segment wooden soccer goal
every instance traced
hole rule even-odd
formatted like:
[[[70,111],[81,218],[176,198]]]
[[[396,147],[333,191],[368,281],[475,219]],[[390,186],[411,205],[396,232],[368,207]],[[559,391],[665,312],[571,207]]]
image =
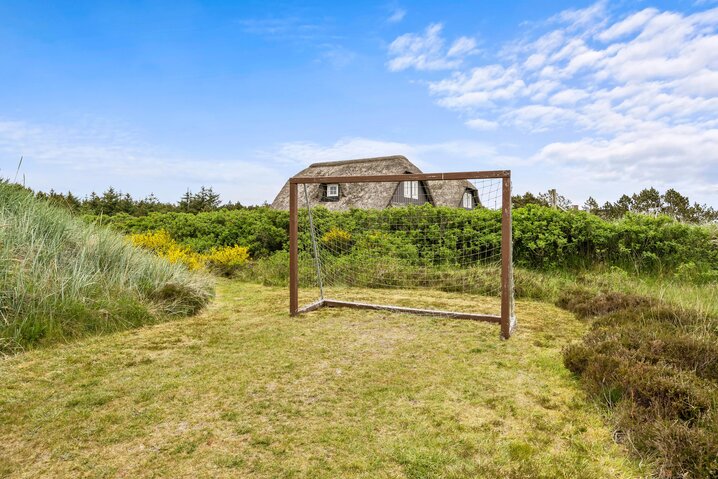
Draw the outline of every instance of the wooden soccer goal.
[[[508,340],[516,325],[513,294],[511,185],[510,170],[442,173],[387,175],[294,177],[289,179],[289,229],[290,245],[289,266],[290,312],[292,316],[325,307],[343,307],[373,309],[499,323],[501,337]],[[375,297],[366,291],[411,291],[403,296],[403,305],[364,300],[363,296]],[[446,295],[446,308],[423,304],[421,290],[437,290]],[[310,291],[316,291],[317,296],[311,299]]]

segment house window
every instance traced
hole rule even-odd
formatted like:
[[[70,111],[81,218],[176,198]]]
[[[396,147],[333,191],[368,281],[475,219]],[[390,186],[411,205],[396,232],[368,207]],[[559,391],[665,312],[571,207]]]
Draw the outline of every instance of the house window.
[[[473,200],[473,196],[471,192],[470,191],[466,191],[463,196],[462,203],[463,208],[468,209],[473,209],[474,204]]]
[[[339,184],[321,184],[320,187],[321,201],[326,202],[335,202],[340,201],[340,195]]]
[[[404,198],[417,199],[419,198],[419,181],[405,181],[404,184]]]

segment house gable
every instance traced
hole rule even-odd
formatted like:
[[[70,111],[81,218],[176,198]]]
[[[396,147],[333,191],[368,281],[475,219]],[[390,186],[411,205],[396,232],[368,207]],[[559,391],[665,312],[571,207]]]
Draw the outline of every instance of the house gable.
[[[399,182],[396,187],[389,203],[388,206],[417,205],[422,205],[428,203],[433,204],[428,189],[424,181],[410,181],[408,182]],[[410,193],[410,191],[416,191],[415,195]]]

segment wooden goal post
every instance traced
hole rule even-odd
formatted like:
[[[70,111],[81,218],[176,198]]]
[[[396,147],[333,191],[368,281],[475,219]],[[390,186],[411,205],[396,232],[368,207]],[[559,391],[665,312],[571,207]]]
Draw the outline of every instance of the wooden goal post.
[[[393,311],[423,315],[447,317],[500,323],[500,334],[503,339],[509,339],[516,325],[513,294],[512,229],[511,189],[511,170],[496,170],[491,171],[456,172],[446,173],[386,175],[346,176],[293,177],[289,179],[289,250],[289,311],[291,316],[311,311],[323,307],[346,307]],[[500,275],[501,299],[500,314],[496,315],[436,310],[337,300],[324,298],[300,308],[299,301],[298,227],[299,221],[299,185],[320,184],[337,184],[416,181],[423,182],[453,180],[482,180],[491,179],[501,180],[501,271]]]

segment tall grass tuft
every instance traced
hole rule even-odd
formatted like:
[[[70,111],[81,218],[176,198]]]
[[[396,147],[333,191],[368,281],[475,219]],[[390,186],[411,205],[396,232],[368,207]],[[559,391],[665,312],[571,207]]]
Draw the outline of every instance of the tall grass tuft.
[[[202,308],[212,296],[213,287],[207,276],[191,273],[183,266],[170,263],[132,245],[119,234],[98,226],[85,224],[65,211],[38,200],[21,186],[0,181],[0,355],[16,352],[25,348],[79,336],[120,330],[159,321],[167,317],[193,314]]]

